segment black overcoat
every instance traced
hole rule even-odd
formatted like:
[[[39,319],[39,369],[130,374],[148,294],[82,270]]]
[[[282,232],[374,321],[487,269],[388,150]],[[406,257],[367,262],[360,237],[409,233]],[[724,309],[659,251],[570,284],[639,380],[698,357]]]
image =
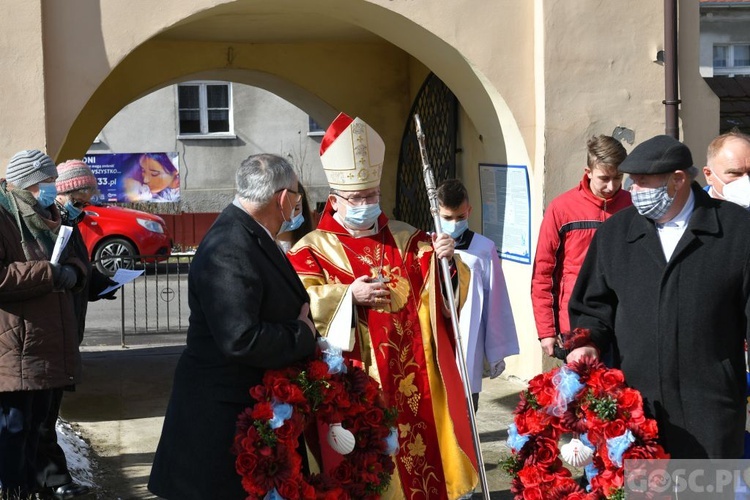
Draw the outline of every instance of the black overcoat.
[[[260,383],[265,370],[280,368],[313,355],[315,350],[314,334],[298,317],[301,307],[309,298],[296,273],[268,233],[241,208],[231,205],[222,212],[201,242],[190,268],[188,289],[190,314],[186,348],[178,363],[161,437],[156,453],[148,487],[157,496],[176,500],[243,499],[247,496],[242,490],[240,477],[235,470],[231,448],[238,414],[252,404],[248,389]]]
[[[638,214],[634,207],[618,212],[602,225],[593,239],[577,281],[569,306],[572,327],[589,328],[597,345],[604,351],[613,340],[619,353],[614,362],[623,370],[627,383],[641,392],[648,414],[658,420],[661,442],[674,458],[738,458],[742,456],[745,419],[745,360],[743,341],[747,337],[750,312],[750,213],[735,204],[712,199],[694,182],[695,207],[687,227],[670,260],[666,260],[654,222]]]

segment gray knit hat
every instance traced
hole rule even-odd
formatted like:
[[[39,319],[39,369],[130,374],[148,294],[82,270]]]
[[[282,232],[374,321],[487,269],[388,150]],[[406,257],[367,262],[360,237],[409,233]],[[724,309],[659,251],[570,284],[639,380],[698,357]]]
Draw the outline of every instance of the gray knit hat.
[[[20,189],[24,189],[51,177],[56,179],[58,175],[56,167],[50,157],[38,150],[25,150],[17,153],[12,157],[7,167],[6,174],[6,178],[7,182]]]

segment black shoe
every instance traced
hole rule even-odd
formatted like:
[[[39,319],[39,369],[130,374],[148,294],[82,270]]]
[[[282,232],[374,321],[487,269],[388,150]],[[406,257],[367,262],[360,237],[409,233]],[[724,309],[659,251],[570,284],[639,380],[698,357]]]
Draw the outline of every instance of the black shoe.
[[[83,497],[90,494],[90,487],[72,482],[55,488],[53,488],[52,494],[52,498],[59,500],[66,500]]]

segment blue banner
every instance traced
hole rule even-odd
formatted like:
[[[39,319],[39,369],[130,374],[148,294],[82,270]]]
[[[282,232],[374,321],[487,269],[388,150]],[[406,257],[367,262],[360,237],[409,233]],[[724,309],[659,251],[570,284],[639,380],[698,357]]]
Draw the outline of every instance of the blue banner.
[[[126,153],[104,154],[88,154],[83,159],[97,179],[98,187],[101,194],[99,200],[107,202],[175,202],[180,200],[180,186],[178,152],[159,153]]]

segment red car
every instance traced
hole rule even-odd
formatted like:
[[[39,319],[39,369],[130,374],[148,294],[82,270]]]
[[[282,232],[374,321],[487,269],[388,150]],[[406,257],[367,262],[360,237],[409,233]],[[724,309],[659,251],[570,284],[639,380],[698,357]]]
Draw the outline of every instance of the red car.
[[[171,253],[171,239],[164,221],[161,217],[144,212],[115,206],[89,205],[85,207],[85,216],[78,226],[80,230],[92,261],[101,272],[110,276],[120,268],[133,269],[137,256],[143,256],[143,261],[150,262],[166,259]]]

